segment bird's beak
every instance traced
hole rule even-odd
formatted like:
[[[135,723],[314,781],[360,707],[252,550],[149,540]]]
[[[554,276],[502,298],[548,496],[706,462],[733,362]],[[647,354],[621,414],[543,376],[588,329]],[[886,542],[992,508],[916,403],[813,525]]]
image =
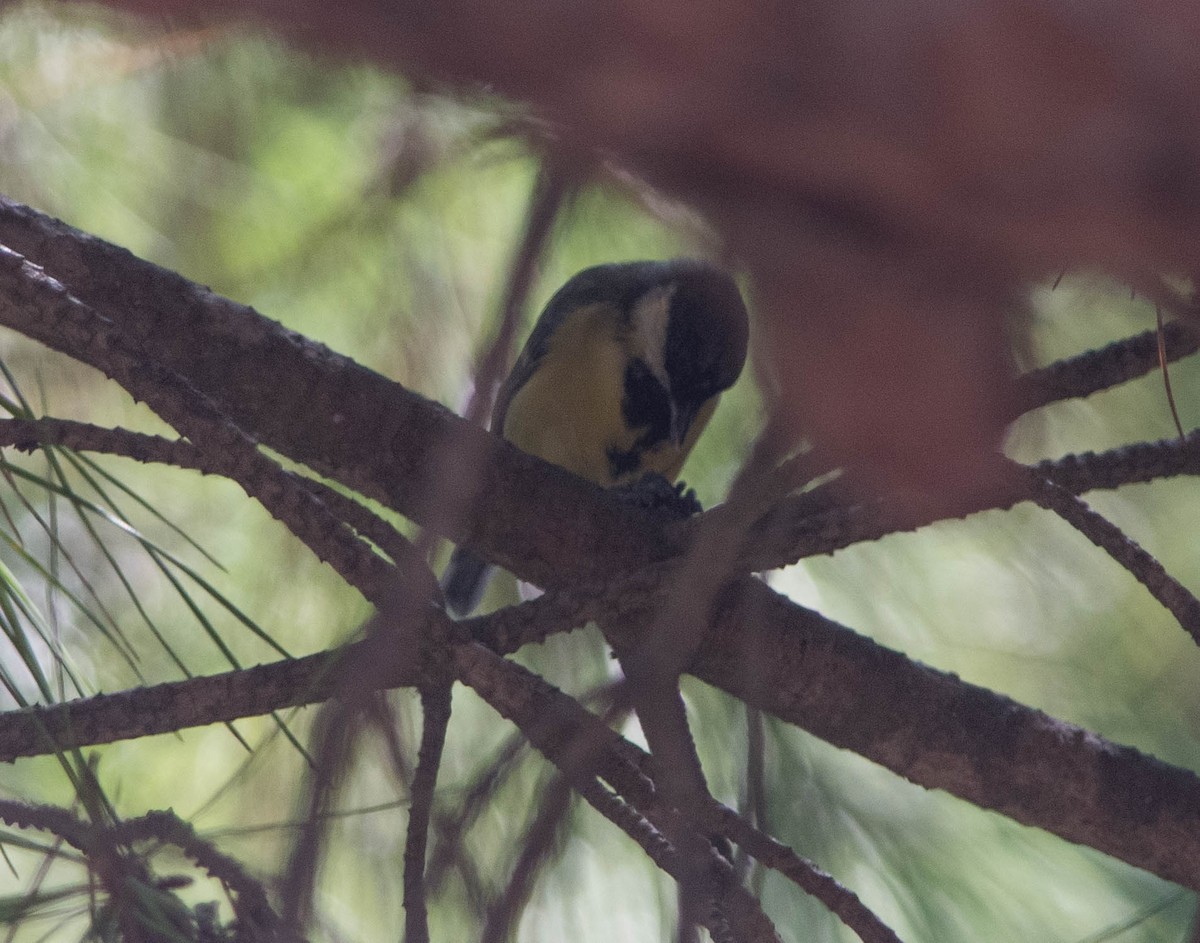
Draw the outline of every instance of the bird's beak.
[[[692,424],[701,405],[682,406],[671,398],[671,414],[670,437],[676,447],[682,447]]]

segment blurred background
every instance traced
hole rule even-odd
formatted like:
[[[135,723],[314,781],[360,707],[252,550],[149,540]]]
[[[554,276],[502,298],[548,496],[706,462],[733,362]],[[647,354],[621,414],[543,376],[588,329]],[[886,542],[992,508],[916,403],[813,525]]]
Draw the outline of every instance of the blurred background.
[[[453,409],[466,402],[473,360],[488,337],[538,166],[514,130],[524,117],[510,102],[448,94],[373,69],[311,58],[262,35],[147,27],[86,6],[11,4],[0,15],[0,191],[215,289]],[[320,650],[351,638],[368,613],[365,603],[233,485],[194,474],[102,458],[75,463],[6,455],[0,484],[1,704],[5,708],[211,673]],[[910,656],[1184,767],[1200,768],[1200,651],[1127,573],[1055,517],[1027,505],[853,548],[767,576],[776,589]],[[767,718],[764,752],[768,830],[853,888],[906,942],[1186,941],[1196,907],[1194,895],[1101,855],[905,782],[867,762]],[[168,806],[267,881],[279,875],[297,822],[310,714],[301,711],[89,750],[101,788],[124,816]],[[516,933],[520,940],[662,940],[672,931],[675,892],[638,849],[586,807],[572,808],[551,868],[537,881]],[[396,939],[407,793],[391,774],[382,742],[364,741],[319,881],[317,939]],[[576,270],[598,262],[708,252],[714,239],[701,221],[616,174],[587,188],[558,226],[532,296],[534,310]],[[440,872],[430,920],[435,940],[477,937],[480,907],[503,886],[551,772],[539,756],[518,751],[496,791],[454,840],[464,851]],[[1027,369],[1154,326],[1154,307],[1097,275],[1069,274],[1056,286],[1031,287],[1029,320],[1013,328],[1014,362]],[[1174,434],[1160,374],[1023,417],[1009,433],[1008,454],[1025,462]],[[98,374],[8,332],[0,334],[4,408],[159,432],[165,427]],[[64,857],[47,869],[37,834],[0,831],[9,868],[0,868],[0,910],[19,940],[78,939],[89,927],[85,871]],[[1184,478],[1087,498],[1199,593],[1200,484]],[[436,812],[452,825],[471,789],[509,748],[514,730],[459,688]],[[693,680],[686,688],[709,781],[719,800],[745,805],[748,719],[741,704]],[[750,372],[726,398],[683,474],[706,506],[719,501],[762,422]],[[572,694],[589,692],[614,672],[598,634],[590,630],[555,639],[519,657]],[[769,873],[760,884],[768,912],[789,942],[855,939],[820,906]],[[58,759],[46,758],[0,767],[0,790],[9,797],[72,806],[77,791]],[[1184,429],[1200,423],[1200,368],[1186,360],[1170,369]],[[410,691],[393,694],[414,754],[420,712]],[[184,896],[216,901],[216,888],[198,882]],[[490,604],[511,600],[516,587],[497,581]]]

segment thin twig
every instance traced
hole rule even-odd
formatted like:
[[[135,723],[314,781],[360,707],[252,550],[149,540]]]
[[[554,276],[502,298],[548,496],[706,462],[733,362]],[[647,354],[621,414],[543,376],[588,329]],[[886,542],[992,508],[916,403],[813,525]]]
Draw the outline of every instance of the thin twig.
[[[317,871],[328,813],[357,741],[360,728],[359,716],[336,701],[331,701],[318,715],[315,734],[314,770],[307,780],[307,804],[306,814],[289,857],[281,885],[282,908],[281,923],[290,932],[298,935],[310,919]]]
[[[849,889],[818,867],[747,821],[733,810],[714,802],[709,812],[712,827],[754,857],[760,864],[779,873],[808,894],[818,900],[866,943],[900,943],[898,936]]]
[[[535,747],[550,759],[587,799],[587,784],[595,774],[608,782],[628,807],[655,824],[655,832],[668,835],[673,843],[679,835],[701,829],[721,834],[740,844],[744,842],[770,866],[786,868],[797,885],[827,905],[868,943],[895,943],[895,936],[852,894],[828,876],[761,833],[725,807],[708,797],[692,822],[686,822],[668,802],[649,771],[662,769],[660,756],[652,756],[625,740],[570,698],[526,670],[499,659],[473,644],[459,648],[460,676],[495,709],[518,726]],[[537,691],[536,700],[514,699],[515,691],[495,673],[503,666],[503,671],[528,677],[527,691]],[[687,864],[675,845],[675,855],[667,871],[678,879],[688,880]],[[713,875],[713,862],[718,860],[731,880],[734,872],[709,846],[704,853],[706,874]],[[652,849],[643,845],[659,865],[666,867]],[[625,830],[641,843],[637,827]]]
[[[113,836],[118,842],[127,843],[154,838],[174,845],[199,866],[233,892],[234,913],[250,932],[272,932],[279,926],[279,919],[270,905],[263,884],[248,874],[237,860],[223,853],[208,841],[197,836],[192,826],[170,811],[154,811],[143,816],[120,823],[112,827]]]
[[[509,273],[497,334],[474,371],[475,386],[465,414],[469,421],[478,423],[489,413],[500,373],[512,359],[511,352],[536,266],[555,221],[569,181],[560,163],[547,158],[542,164],[527,213],[525,231]],[[436,780],[450,717],[450,678],[421,687],[423,711],[422,736],[405,848],[404,891],[406,914],[406,941],[424,943],[428,940],[425,870],[429,828]],[[454,505],[454,494],[472,490],[464,480],[448,486],[442,482],[464,477],[463,469],[476,470],[479,463],[461,452],[464,447],[452,444],[433,459],[453,473],[435,478],[424,501]],[[426,529],[417,543],[423,555],[433,548],[434,536]]]
[[[1057,484],[1021,469],[1034,492],[1033,498],[1040,506],[1056,513],[1109,555],[1139,581],[1175,618],[1196,643],[1200,645],[1200,600],[1169,574],[1158,560],[1118,527],[1088,506],[1085,502]]]
[[[232,479],[239,473],[239,457],[235,454],[214,449],[204,449],[185,439],[170,439],[120,428],[107,428],[66,419],[44,417],[36,419],[0,419],[0,445],[10,445],[24,452],[45,445],[53,445],[81,452],[93,452],[122,456],[144,463],[157,463]],[[334,514],[377,545],[396,563],[416,563],[419,553],[412,543],[392,525],[360,503],[320,481],[280,468],[279,477],[311,492]],[[423,590],[435,595],[440,592],[430,572]]]
[[[751,572],[779,568],[807,557],[829,554],[857,543],[877,540],[892,534],[914,531],[937,522],[963,518],[989,510],[1005,510],[1034,497],[1027,480],[1015,478],[1006,487],[978,497],[973,504],[960,506],[952,513],[929,513],[924,506],[908,503],[898,496],[847,506],[830,501],[825,489],[783,499],[753,525],[742,549],[738,568]],[[1200,474],[1200,430],[1178,439],[1132,445],[1104,452],[1072,455],[1031,466],[1042,477],[1051,479],[1075,493],[1145,482],[1171,476]]]
[[[746,803],[750,824],[767,833],[770,827],[767,815],[767,804],[765,762],[766,739],[762,712],[758,708],[744,706],[747,732]],[[754,870],[752,886],[756,892],[761,891],[762,873],[760,868]],[[739,852],[745,854],[746,848],[739,842]]]
[[[571,187],[565,164],[548,157],[543,162],[530,199],[523,235],[510,266],[496,333],[480,357],[473,372],[473,389],[464,412],[464,418],[474,425],[481,425],[490,414],[502,374],[512,362],[514,342],[538,262],[551,233],[563,201]],[[462,437],[447,437],[439,442],[426,462],[425,478],[427,486],[418,503],[425,513],[411,516],[440,520],[469,520],[476,515],[483,465],[479,456],[485,442]]]
[[[404,856],[404,871],[405,943],[428,943],[429,937],[427,914],[425,872],[429,827],[435,794],[435,789],[451,711],[451,688],[449,684],[425,685],[421,690],[422,718],[422,734],[415,777],[412,784],[411,799]]]
[[[736,934],[735,938],[746,943],[779,943],[779,936],[757,900],[737,884],[730,866],[710,847],[707,865],[716,887],[714,905],[718,908],[700,914],[698,920],[717,939],[722,938],[723,924],[727,919]],[[572,786],[588,803],[634,840],[661,869],[681,883],[687,880],[680,856],[673,846],[653,824],[620,798],[615,796],[593,780],[573,782]]]
[[[654,612],[632,649],[613,641],[629,683],[624,694],[636,707],[639,720],[657,765],[659,785],[669,803],[683,815],[684,826],[675,840],[682,864],[680,933],[685,935],[712,898],[713,888],[706,864],[712,844],[694,827],[700,813],[711,798],[692,736],[679,686],[680,676],[691,663],[710,624],[710,613],[718,594],[736,572],[736,555],[749,525],[772,500],[773,471],[786,442],[774,420],[761,433],[730,488],[728,500],[718,512],[701,517],[686,555],[663,582],[665,602]],[[601,629],[612,624],[602,620]]]
[[[25,323],[32,315],[52,329],[71,336],[92,348],[106,371],[136,397],[149,403],[163,418],[212,456],[228,453],[232,464],[227,475],[259,502],[368,599],[378,601],[393,578],[391,568],[374,554],[309,491],[295,483],[276,463],[258,451],[257,444],[221,413],[214,403],[181,376],[145,357],[106,319],[68,293],[63,286],[18,254],[0,245],[0,324]]]
[[[521,321],[521,315],[533,281],[537,264],[552,231],[561,206],[573,186],[573,176],[566,161],[552,157],[544,158],[526,216],[523,236],[510,267],[506,289],[500,310],[499,325],[493,338],[480,357],[473,372],[474,388],[463,415],[476,424],[491,413],[493,400],[501,375],[512,363],[516,337]]]
[[[1013,381],[1013,417],[1060,400],[1085,397],[1119,385],[1146,374],[1158,366],[1160,335],[1167,361],[1179,360],[1200,350],[1200,331],[1190,325],[1176,321],[1165,325],[1161,335],[1156,331],[1147,331],[1025,373]]]
[[[1184,433],[1173,393],[1164,336],[1164,323],[1161,305],[1155,305],[1157,332],[1157,349],[1160,371],[1169,408],[1173,420],[1180,440],[1184,438]]]
[[[486,921],[480,937],[481,943],[504,943],[511,938],[513,928],[532,891],[533,883],[538,873],[550,860],[562,836],[562,831],[568,820],[573,793],[570,785],[562,776],[555,776],[540,792],[532,806],[538,811],[528,826],[520,843],[521,850],[511,871],[505,888],[492,902],[488,908]]]
[[[452,811],[444,811],[435,819],[434,830],[437,841],[427,869],[427,879],[430,887],[436,890],[451,866],[455,864],[462,865],[466,834],[497,791],[516,768],[517,761],[529,748],[527,740],[517,730],[501,747],[497,756],[485,765]]]

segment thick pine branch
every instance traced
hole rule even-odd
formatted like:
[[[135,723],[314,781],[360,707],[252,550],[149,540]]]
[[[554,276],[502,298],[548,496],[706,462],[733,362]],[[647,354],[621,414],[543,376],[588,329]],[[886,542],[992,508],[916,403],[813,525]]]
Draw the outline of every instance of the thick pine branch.
[[[751,583],[742,588],[768,619],[757,628],[732,622],[745,606],[730,606],[710,637],[693,674],[832,743],[861,753],[919,785],[947,790],[975,804],[1108,853],[1181,884],[1200,890],[1200,827],[1194,810],[1200,807],[1200,777],[1047,716],[993,692],[914,662]],[[340,687],[339,665],[354,662],[350,649],[220,675],[0,715],[0,761],[49,752],[52,744],[82,746],[229,720],[290,706],[323,702]],[[504,661],[486,661],[487,670],[501,673],[492,684],[520,709],[555,717],[563,703],[529,686],[524,676],[508,676]],[[391,686],[416,685],[424,679],[406,662],[379,683]],[[467,678],[479,663],[474,645],[454,648],[458,675]],[[744,631],[756,642],[743,650]]]
[[[445,527],[529,579],[552,585],[572,584],[564,609],[601,617],[609,629],[651,603],[662,577],[648,575],[654,564],[684,549],[690,525],[665,529],[599,491],[467,427],[446,411],[222,298],[17,205],[0,205],[0,238],[19,242],[92,306],[139,340],[148,357],[161,357],[265,444],[321,469],[429,525]],[[722,595],[717,628],[705,638],[691,672],[838,745],[853,749],[924,786],[946,789],[965,799],[1102,850],[1188,886],[1199,887],[1200,836],[1191,813],[1200,798],[1195,777],[903,658],[743,578]],[[94,742],[219,720],[327,697],[329,660],[317,658],[96,700],[86,705],[5,717],[17,735],[4,755],[26,755],[46,750],[46,733],[63,742]],[[466,524],[428,500],[425,469],[446,440],[464,436],[484,455],[483,488],[495,513]],[[85,362],[95,354],[39,327],[36,318],[22,328]],[[421,682],[411,668],[399,666],[376,684]],[[289,421],[286,404],[304,402],[305,422]],[[614,579],[620,572],[646,573],[642,586]],[[542,513],[524,513],[533,500]],[[445,627],[428,627],[439,638]]]
[[[178,372],[258,441],[339,481],[460,542],[536,585],[602,586],[613,571],[632,571],[651,559],[662,559],[680,552],[688,540],[688,526],[666,530],[591,486],[474,429],[439,406],[205,288],[19,204],[0,198],[0,241],[24,253],[139,343],[146,354]],[[866,508],[834,509],[826,520],[804,498],[782,505],[753,529],[742,563],[747,570],[771,568],[898,530],[913,529],[939,518]],[[1092,351],[1040,370],[1036,383],[1022,381],[1026,396],[1043,405],[1064,390],[1079,397],[1147,373],[1156,363],[1144,354],[1145,336],[1122,341],[1134,352],[1127,358],[1109,349],[1102,358],[1122,364],[1120,370],[1098,371],[1090,386],[1078,380],[1097,356]],[[430,501],[429,469],[442,467],[447,452],[476,455],[482,468],[474,487],[455,492],[453,481],[436,484],[438,501]],[[997,496],[968,510],[1008,507],[1030,494]],[[24,332],[62,350],[62,338],[30,323]],[[462,510],[473,497],[490,512],[468,518]],[[90,351],[67,347],[64,352],[90,363]],[[525,514],[531,496],[536,496],[540,514]],[[1161,451],[1178,462],[1193,454]]]

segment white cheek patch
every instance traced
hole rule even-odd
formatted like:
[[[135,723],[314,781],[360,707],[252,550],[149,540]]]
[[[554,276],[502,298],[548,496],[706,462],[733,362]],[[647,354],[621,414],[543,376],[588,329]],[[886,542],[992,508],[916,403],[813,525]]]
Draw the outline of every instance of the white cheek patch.
[[[672,284],[653,288],[641,296],[634,306],[631,319],[633,331],[633,353],[643,360],[665,389],[671,390],[665,367],[665,348],[670,312],[670,302],[677,286]]]

